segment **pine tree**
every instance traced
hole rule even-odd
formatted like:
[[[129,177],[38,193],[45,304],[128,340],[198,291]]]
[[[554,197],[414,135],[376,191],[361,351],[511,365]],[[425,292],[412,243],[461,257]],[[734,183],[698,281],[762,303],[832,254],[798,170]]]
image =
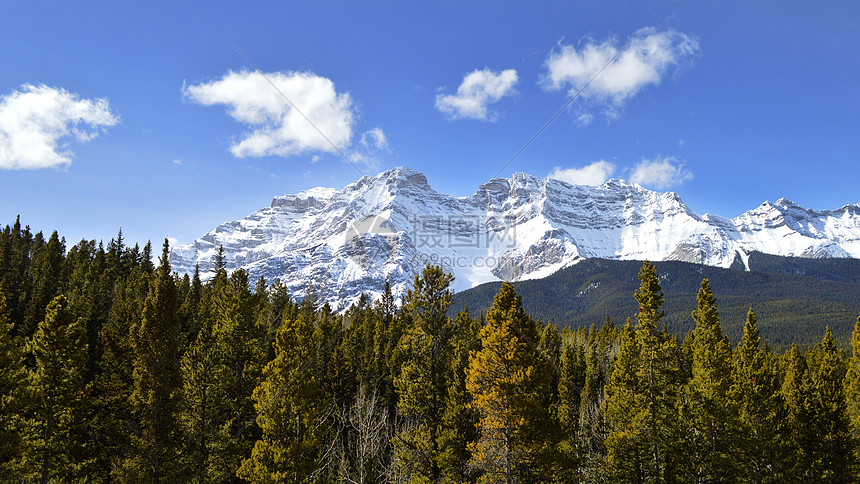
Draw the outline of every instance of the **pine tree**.
[[[140,254],[138,262],[139,266],[143,268],[143,270],[149,273],[153,273],[155,271],[155,267],[153,263],[152,246],[151,242],[148,240]]]
[[[278,331],[276,339],[276,357],[263,369],[263,381],[254,391],[253,396],[257,413],[256,421],[262,432],[262,436],[255,444],[250,456],[243,461],[237,475],[241,478],[254,482],[267,483],[315,481],[322,466],[321,446],[326,434],[324,419],[329,407],[328,397],[322,392],[311,363],[317,346],[314,340],[312,322],[306,314],[300,314],[296,320],[285,320]]]
[[[27,305],[23,328],[24,334],[29,336],[34,332],[39,322],[44,320],[47,305],[51,302],[54,297],[60,293],[63,286],[63,265],[65,249],[64,240],[61,240],[55,230],[44,247],[39,247],[39,243],[34,244],[37,248],[33,261],[27,292]]]
[[[229,282],[215,287],[215,325],[213,329],[215,344],[220,351],[218,364],[223,365],[225,379],[220,382],[225,385],[224,391],[227,397],[227,408],[231,418],[227,429],[232,437],[227,453],[221,457],[230,462],[237,468],[243,458],[249,454],[257,436],[253,424],[256,415],[252,396],[255,388],[259,385],[263,368],[267,362],[267,355],[263,330],[257,326],[254,311],[255,299],[250,291],[247,272],[239,268],[230,275]]]
[[[551,372],[550,391],[545,397],[544,405],[550,413],[552,418],[558,420],[559,397],[558,390],[559,383],[562,345],[561,335],[556,327],[551,323],[543,326],[539,320],[537,323],[538,328],[542,327],[537,345],[538,356],[543,359],[554,370]]]
[[[696,324],[692,341],[692,378],[685,387],[683,395],[682,418],[685,429],[685,453],[690,456],[682,467],[687,479],[695,481],[713,481],[734,480],[735,472],[732,446],[737,431],[734,419],[736,413],[729,396],[732,380],[732,362],[731,347],[727,339],[722,333],[716,302],[708,280],[704,278],[697,296],[697,309],[691,314]]]
[[[49,482],[53,481],[68,482],[84,478],[92,461],[93,446],[86,425],[89,407],[89,391],[84,378],[87,355],[85,329],[81,320],[75,318],[69,309],[68,300],[60,294],[47,307],[45,320],[39,324],[36,331],[28,343],[28,352],[32,355],[35,366],[28,373],[25,391],[28,403],[23,432],[23,450],[19,467],[19,473],[29,481]]]
[[[562,472],[573,473],[578,468],[585,453],[579,444],[580,430],[580,411],[583,401],[583,394],[586,383],[586,366],[581,345],[565,341],[562,348],[559,365],[558,396],[559,401],[557,415],[559,425],[560,437],[559,455],[561,462]],[[593,379],[590,383],[595,386]]]
[[[133,369],[134,365],[134,353],[133,334],[139,325],[148,289],[149,277],[141,268],[134,268],[129,276],[118,282],[113,293],[113,300],[108,321],[100,330],[99,339],[104,349],[99,365],[100,373],[95,383],[97,411],[94,424],[102,450],[97,457],[98,474],[111,475],[117,480],[128,480],[124,461],[133,451],[131,440],[133,431],[139,427],[137,420],[133,415],[130,397],[134,389]]]
[[[645,482],[645,468],[648,456],[644,443],[645,420],[647,416],[642,407],[642,398],[645,392],[645,383],[639,374],[641,363],[641,348],[635,331],[629,321],[622,331],[620,351],[606,388],[606,396],[602,408],[611,432],[605,442],[607,449],[607,473],[614,482]]]
[[[785,405],[780,390],[778,373],[772,355],[760,346],[760,338],[753,309],[749,309],[742,339],[734,353],[733,364],[733,385],[731,389],[733,407],[737,409],[740,426],[737,437],[738,457],[737,467],[741,472],[738,479],[748,482],[764,483],[769,482],[784,482],[786,469],[785,455],[787,454],[784,435]]]
[[[2,285],[0,285],[0,480],[11,481],[13,476],[12,471],[12,462],[19,457],[21,451],[19,430],[20,422],[20,394],[26,375],[22,362],[22,354],[19,341],[12,337],[13,325],[7,318],[6,300]]]
[[[634,345],[627,328],[622,338],[621,350],[609,384],[606,389],[605,412],[610,428],[606,443],[608,467],[618,479],[639,482],[649,481],[660,482],[673,479],[680,456],[674,446],[678,442],[676,413],[680,352],[675,340],[657,326],[664,315],[662,308],[664,298],[655,267],[646,260],[639,274],[641,285],[633,294],[639,305]]]
[[[845,388],[847,412],[849,417],[852,439],[856,442],[860,442],[860,316],[858,316],[852,334],[851,344],[852,348],[852,355],[848,361],[846,378],[845,379]],[[860,462],[860,444],[855,448],[854,463]]]
[[[601,452],[602,444],[606,437],[604,417],[600,409],[605,396],[604,388],[606,383],[606,377],[599,360],[596,345],[589,345],[587,350],[578,345],[576,357],[583,369],[582,391],[579,396],[579,408],[574,410],[578,410],[578,422],[576,436],[579,450],[592,462]],[[583,351],[587,351],[587,356],[583,356]]]
[[[214,258],[213,265],[214,272],[226,271],[226,256],[225,251],[223,245],[219,245],[219,247],[216,253]]]
[[[843,388],[846,370],[844,361],[835,344],[829,326],[823,339],[816,349],[818,354],[815,368],[811,368],[812,376],[812,390],[809,401],[812,415],[813,435],[808,440],[811,465],[806,474],[813,480],[819,482],[848,482],[851,477],[851,469],[855,443],[850,439],[850,423],[848,417],[846,400]]]
[[[407,474],[415,481],[428,480],[435,482],[440,479],[442,470],[439,461],[441,447],[439,439],[447,397],[446,379],[451,365],[452,353],[451,342],[454,330],[454,325],[447,313],[451,303],[452,292],[449,286],[454,277],[444,272],[439,266],[433,267],[428,265],[420,276],[415,276],[414,285],[406,294],[403,310],[411,324],[401,340],[406,360],[395,382],[400,397],[398,408],[413,424],[397,436],[398,458]]]
[[[183,384],[182,401],[180,416],[185,446],[184,458],[189,480],[200,483],[229,481],[233,476],[238,465],[226,458],[231,435],[228,423],[231,416],[228,405],[229,397],[226,384],[229,380],[226,367],[223,363],[224,348],[219,345],[214,332],[215,322],[207,317],[201,323],[201,327],[196,336],[195,340],[184,354],[181,361],[181,368]]]
[[[150,282],[148,294],[145,301],[140,324],[136,329],[133,342],[135,356],[133,373],[134,381],[134,390],[131,396],[134,411],[140,421],[140,432],[135,439],[136,455],[132,456],[133,470],[142,478],[153,482],[174,481],[180,473],[179,459],[180,445],[178,418],[177,412],[180,400],[181,380],[179,361],[181,347],[178,296],[169,262],[169,244],[165,238],[159,266]]]
[[[442,430],[439,438],[441,450],[439,460],[442,476],[442,482],[452,483],[469,482],[473,477],[468,466],[469,454],[467,445],[477,439],[476,427],[478,414],[471,407],[471,398],[466,385],[466,373],[469,363],[469,355],[482,349],[480,337],[481,325],[480,320],[471,318],[467,306],[455,317],[455,332],[453,340],[454,355],[448,377],[448,385],[446,405],[442,418]]]
[[[539,478],[542,470],[552,465],[552,455],[547,456],[547,449],[556,442],[548,442],[550,420],[548,410],[543,405],[543,397],[550,392],[551,368],[537,352],[534,346],[538,336],[536,324],[523,310],[520,296],[516,295],[512,285],[505,281],[496,296],[492,307],[487,313],[487,323],[481,331],[481,350],[472,354],[467,372],[467,387],[472,397],[472,406],[479,414],[478,439],[470,448],[472,455],[470,464],[484,472],[478,482],[532,482]]]
[[[806,360],[795,343],[784,356],[784,378],[781,392],[786,405],[786,417],[785,421],[786,435],[786,444],[790,451],[786,458],[791,466],[788,472],[790,482],[803,482],[806,471],[809,467],[812,459],[809,450],[810,446],[808,442],[812,433],[812,416],[809,404],[810,382]]]
[[[4,288],[6,303],[7,317],[9,321],[13,323],[13,335],[17,335],[23,322],[24,306],[22,298],[23,296],[26,272],[30,265],[29,259],[30,251],[28,246],[29,242],[29,232],[21,232],[20,221],[20,216],[11,228],[8,224],[0,234],[0,287]]]

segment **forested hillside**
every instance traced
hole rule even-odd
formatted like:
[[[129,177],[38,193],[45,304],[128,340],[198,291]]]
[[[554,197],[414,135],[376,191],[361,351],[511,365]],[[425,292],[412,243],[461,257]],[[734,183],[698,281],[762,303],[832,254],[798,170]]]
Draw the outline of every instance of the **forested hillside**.
[[[398,308],[388,286],[378,303],[363,298],[341,315],[309,298],[292,302],[280,282],[250,281],[242,269],[228,275],[219,256],[215,277],[208,281],[171,271],[166,240],[157,267],[151,261],[151,247],[126,247],[120,234],[106,245],[85,240],[67,249],[60,235],[35,234],[16,223],[0,232],[0,480],[14,482],[547,482],[849,482],[860,476],[856,454],[860,440],[860,360],[840,349],[828,327],[819,332],[817,344],[777,352],[758,332],[762,310],[747,311],[739,343],[733,346],[722,330],[720,281],[700,278],[694,299],[675,302],[662,268],[644,262],[628,295],[630,311],[616,322],[602,314],[580,327],[545,325],[528,313],[528,304],[510,283],[500,284],[486,313],[464,309],[450,318],[452,275],[427,265]],[[687,305],[693,329],[680,338],[667,329],[666,306]],[[855,316],[851,354],[860,354],[860,319]]]
[[[720,296],[720,312],[725,332],[733,343],[740,342],[747,311],[751,306],[760,316],[758,326],[763,335],[775,349],[786,350],[794,343],[810,347],[818,342],[826,326],[830,327],[839,346],[847,349],[856,316],[860,310],[860,261],[852,259],[808,259],[781,257],[755,253],[749,257],[750,272],[743,271],[743,265],[735,269],[724,269],[698,264],[672,261],[656,262],[660,279],[666,298],[664,322],[672,334],[682,338],[695,325],[690,312],[701,280],[706,277],[711,281],[714,292]],[[589,325],[607,316],[621,322],[636,311],[636,303],[629,296],[638,285],[637,273],[643,262],[590,259],[559,271],[543,279],[514,282],[517,292],[523,296],[525,308],[533,317],[552,322],[560,327]],[[467,305],[474,310],[483,311],[490,307],[494,295],[502,283],[489,283],[455,294],[452,311],[458,311]]]

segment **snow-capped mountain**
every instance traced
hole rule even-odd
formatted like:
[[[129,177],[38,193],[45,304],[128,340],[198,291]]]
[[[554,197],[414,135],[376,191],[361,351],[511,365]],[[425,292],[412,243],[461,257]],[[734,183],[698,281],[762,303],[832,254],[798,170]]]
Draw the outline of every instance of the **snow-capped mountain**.
[[[279,278],[296,297],[303,297],[310,283],[321,297],[342,310],[364,292],[377,298],[386,279],[390,281],[396,296],[403,294],[413,278],[428,262],[441,265],[455,275],[454,289],[459,290],[490,281],[541,278],[585,258],[678,260],[724,267],[754,251],[782,256],[860,258],[860,203],[831,211],[811,211],[784,199],[764,204],[733,219],[693,213],[674,192],[659,193],[622,180],[611,180],[600,186],[576,186],[554,179],[541,179],[517,172],[511,179],[496,178],[479,187],[471,197],[455,197],[434,191],[420,172],[398,167],[373,177],[365,176],[342,189],[316,188],[274,198],[270,207],[259,210],[240,220],[224,223],[188,245],[176,246],[170,254],[174,270],[191,273],[198,264],[203,277],[210,276],[217,249],[223,244],[228,269],[245,268],[254,280],[263,275],[270,283]]]

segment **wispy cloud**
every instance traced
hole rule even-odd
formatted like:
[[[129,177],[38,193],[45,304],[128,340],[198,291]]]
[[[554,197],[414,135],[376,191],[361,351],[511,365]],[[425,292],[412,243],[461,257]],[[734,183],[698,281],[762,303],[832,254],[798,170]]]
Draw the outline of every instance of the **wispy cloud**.
[[[561,180],[574,185],[601,185],[612,176],[616,169],[616,165],[607,161],[601,160],[582,167],[576,167],[564,168],[556,166],[548,176],[550,178]]]
[[[69,148],[69,142],[73,140],[79,143],[86,143],[99,135],[105,127],[112,126],[119,122],[119,117],[111,112],[111,108],[107,99],[82,99],[77,95],[60,88],[41,85],[37,86],[25,84],[18,90],[0,97],[0,169],[37,169],[71,164],[74,154]]]
[[[308,152],[334,152],[338,151],[319,133],[321,132],[336,146],[342,150],[348,149],[352,141],[356,111],[349,93],[337,92],[332,80],[307,72],[275,72],[262,75],[257,72],[242,71],[238,72],[229,71],[221,79],[184,87],[183,92],[187,99],[206,106],[225,105],[231,118],[253,129],[230,147],[231,154],[240,158],[272,155],[286,157]],[[300,113],[290,105],[284,96],[294,103]],[[312,122],[306,121],[301,112]],[[269,80],[278,88],[273,88]]]
[[[514,87],[518,80],[517,72],[513,68],[498,72],[486,68],[482,70],[476,70],[465,75],[455,94],[437,94],[435,101],[435,107],[441,112],[448,115],[450,119],[470,119],[493,122],[497,119],[498,113],[489,109],[490,105],[498,102],[501,98],[515,93]]]
[[[630,181],[636,183],[656,189],[665,189],[679,185],[693,178],[692,172],[684,168],[685,163],[673,157],[658,157],[652,160],[642,159],[633,169],[630,176]]]
[[[388,142],[385,134],[382,129],[377,127],[363,133],[360,141],[363,146],[379,150],[384,150],[388,149]]]
[[[659,31],[651,26],[639,30],[632,35],[629,47],[618,56],[625,43],[613,36],[601,42],[586,38],[577,46],[560,43],[557,49],[550,53],[545,63],[546,71],[542,77],[541,84],[547,90],[553,91],[566,90],[571,96],[584,87],[602,68],[606,67],[579,96],[588,104],[600,108],[609,119],[617,118],[626,101],[648,86],[660,84],[663,79],[691,60],[699,51],[698,41],[695,37],[672,30]]]

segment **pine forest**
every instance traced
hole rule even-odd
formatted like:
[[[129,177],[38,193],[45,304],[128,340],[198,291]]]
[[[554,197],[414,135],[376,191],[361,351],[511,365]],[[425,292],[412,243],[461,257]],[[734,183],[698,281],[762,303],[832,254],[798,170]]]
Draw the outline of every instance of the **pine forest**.
[[[748,311],[741,341],[731,342],[722,331],[718,297],[704,278],[695,300],[686,301],[695,328],[683,335],[669,333],[663,320],[665,299],[655,265],[644,261],[633,295],[639,309],[625,321],[601,320],[588,327],[561,327],[530,317],[511,283],[502,284],[487,312],[450,314],[453,276],[428,264],[398,306],[388,285],[380,302],[363,297],[342,314],[316,301],[312,286],[303,300],[294,302],[280,281],[251,280],[242,268],[227,274],[222,252],[214,278],[178,274],[171,269],[166,239],[159,258],[150,245],[127,247],[121,232],[106,245],[85,240],[71,247],[55,232],[47,237],[15,222],[0,235],[0,482],[288,483],[495,483],[850,482],[860,480],[860,317],[848,348],[837,345],[828,327],[815,344],[775,352],[759,334],[754,307]]]

